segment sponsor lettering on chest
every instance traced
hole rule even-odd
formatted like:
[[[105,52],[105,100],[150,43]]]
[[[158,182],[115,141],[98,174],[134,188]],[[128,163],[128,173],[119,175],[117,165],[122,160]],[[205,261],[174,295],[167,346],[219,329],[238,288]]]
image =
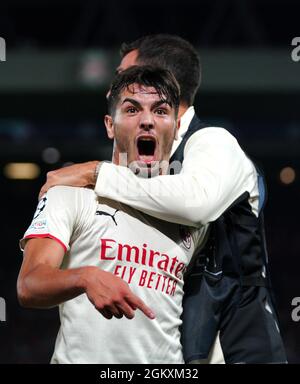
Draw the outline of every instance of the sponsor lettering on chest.
[[[136,282],[139,286],[160,291],[172,296],[175,295],[177,283],[181,281],[187,265],[176,256],[171,256],[166,253],[150,249],[146,243],[140,246],[118,243],[115,239],[101,238],[100,260],[104,262],[115,262],[114,274],[119,276],[129,284]]]

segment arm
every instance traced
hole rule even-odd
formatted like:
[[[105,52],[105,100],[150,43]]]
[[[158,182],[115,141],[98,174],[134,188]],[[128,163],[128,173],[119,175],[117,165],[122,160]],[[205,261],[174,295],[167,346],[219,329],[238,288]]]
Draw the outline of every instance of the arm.
[[[157,218],[172,222],[193,226],[203,225],[215,220],[246,190],[250,191],[256,181],[255,169],[232,135],[224,129],[218,128],[209,128],[199,131],[190,137],[186,145],[183,166],[180,174],[173,176],[169,175],[156,177],[151,179],[144,179],[136,177],[129,169],[104,162],[101,166],[95,190],[98,195],[120,201]]]
[[[17,286],[18,298],[21,305],[25,307],[42,308],[47,308],[55,306],[72,299],[84,293],[86,293],[89,300],[102,315],[107,318],[115,317],[120,318],[124,315],[130,319],[134,317],[134,309],[139,308],[148,318],[154,318],[151,310],[136,296],[131,292],[127,284],[120,278],[93,266],[64,270],[59,269],[64,256],[64,250],[58,242],[49,238],[41,239],[36,238],[27,241],[24,252],[24,258],[18,279]]]
[[[168,175],[147,179],[138,178],[127,168],[102,162],[94,191],[100,196],[119,201],[132,207],[162,220],[197,227],[212,221],[219,217],[246,189],[251,182],[256,178],[252,164],[241,149],[236,140],[229,132],[220,128],[206,128],[192,135],[186,144],[183,166],[180,174],[172,176]],[[47,183],[42,187],[44,191],[56,184],[67,185],[80,185],[85,182],[90,185],[95,184],[95,170],[98,162],[91,162],[72,166],[68,168],[50,172],[47,176]],[[91,176],[86,180],[87,174]]]
[[[77,187],[81,187],[94,188],[96,180],[96,168],[100,161],[91,161],[85,163],[77,164],[62,168],[57,170],[51,171],[47,173],[47,181],[42,187],[39,193],[39,199],[51,188],[54,186],[60,185]]]

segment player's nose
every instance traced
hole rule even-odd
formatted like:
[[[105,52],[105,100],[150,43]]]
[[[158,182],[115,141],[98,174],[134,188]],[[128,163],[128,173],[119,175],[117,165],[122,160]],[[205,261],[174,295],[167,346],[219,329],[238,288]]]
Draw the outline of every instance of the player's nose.
[[[148,131],[154,128],[154,121],[152,112],[146,110],[142,112],[140,116],[140,128],[146,131]]]

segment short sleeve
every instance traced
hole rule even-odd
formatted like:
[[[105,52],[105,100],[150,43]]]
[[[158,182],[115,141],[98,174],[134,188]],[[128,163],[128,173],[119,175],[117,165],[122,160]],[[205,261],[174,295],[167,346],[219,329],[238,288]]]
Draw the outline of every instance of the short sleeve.
[[[59,242],[66,253],[69,249],[69,244],[74,228],[76,220],[78,206],[76,188],[62,186],[58,186],[50,189],[42,198],[39,202],[31,223],[20,242],[20,247],[23,252],[26,241],[31,238],[51,238]]]

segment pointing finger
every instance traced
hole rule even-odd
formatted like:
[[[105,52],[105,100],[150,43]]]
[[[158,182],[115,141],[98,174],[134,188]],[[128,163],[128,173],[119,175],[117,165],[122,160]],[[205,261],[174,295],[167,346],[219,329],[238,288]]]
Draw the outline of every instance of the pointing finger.
[[[140,309],[148,318],[153,319],[155,318],[155,314],[154,313],[141,299],[134,295],[129,295],[125,297],[127,301],[133,309],[134,307]]]

